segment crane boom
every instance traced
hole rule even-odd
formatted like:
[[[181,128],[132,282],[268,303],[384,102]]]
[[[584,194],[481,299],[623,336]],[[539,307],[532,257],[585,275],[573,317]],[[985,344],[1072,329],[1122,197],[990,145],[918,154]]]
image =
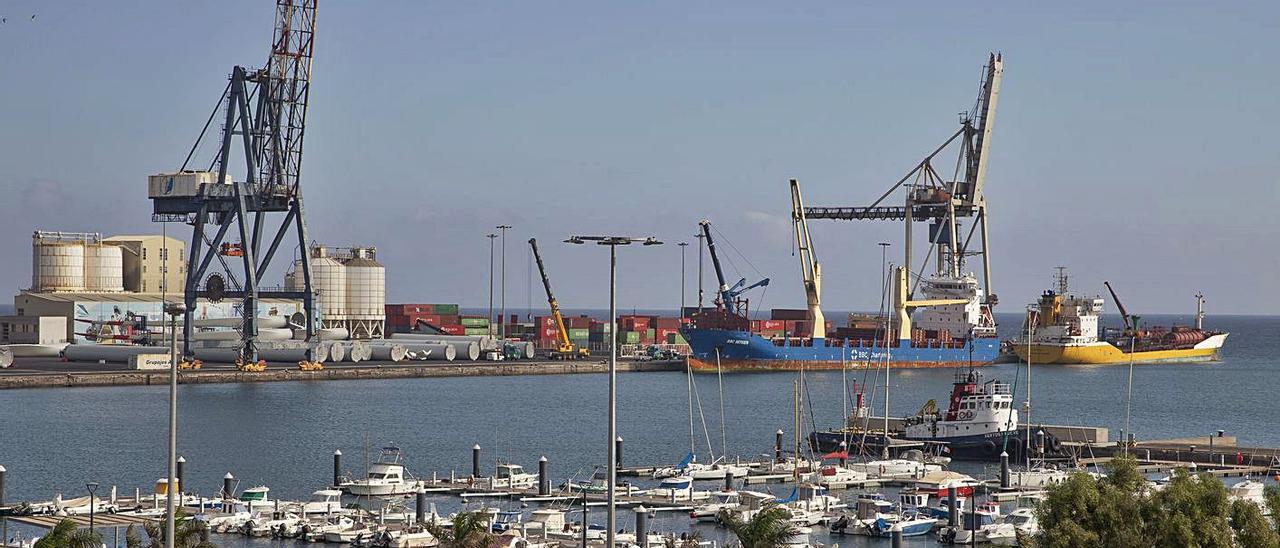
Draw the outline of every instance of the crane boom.
[[[816,258],[808,229],[799,185],[797,179],[790,179],[792,205],[793,230],[800,259],[803,280],[810,319],[812,323],[812,339],[825,339],[825,318],[820,307],[821,279],[821,268]]]
[[[550,282],[535,238],[531,238],[527,241],[531,247],[544,287],[557,332],[560,357],[574,357],[580,354],[585,354],[585,349],[576,349],[570,339],[557,301],[553,294]]]
[[[1129,333],[1133,331],[1135,326],[1132,325],[1130,317],[1115,291],[1109,283],[1109,281],[1104,281],[1104,284],[1113,298],[1120,313],[1125,326],[1126,333]]]
[[[718,282],[717,299],[716,304],[724,310],[728,311],[731,306],[731,298],[729,295],[729,287],[725,278],[723,271],[710,230],[710,222],[704,219],[699,222],[711,258]]]

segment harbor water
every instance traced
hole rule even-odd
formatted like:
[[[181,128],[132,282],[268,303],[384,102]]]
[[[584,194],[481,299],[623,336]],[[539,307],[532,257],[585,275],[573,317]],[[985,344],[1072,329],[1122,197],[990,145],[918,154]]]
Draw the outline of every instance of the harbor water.
[[[486,474],[499,458],[536,470],[539,456],[549,458],[554,484],[569,478],[586,479],[605,461],[606,375],[585,374],[556,376],[478,377],[317,382],[290,382],[180,386],[179,453],[186,458],[189,489],[206,494],[217,493],[224,473],[234,473],[240,488],[269,485],[272,497],[300,499],[330,483],[333,450],[342,449],[345,468],[359,475],[381,445],[394,444],[404,451],[409,470],[417,475],[469,473],[472,445],[480,444]],[[0,390],[0,464],[8,469],[8,501],[82,496],[86,481],[119,486],[122,494],[148,488],[165,473],[167,386]],[[1274,428],[1274,396],[1280,388],[1275,372],[1280,317],[1215,316],[1209,326],[1232,332],[1220,361],[1208,363],[1138,365],[1134,370],[1132,430],[1141,439],[1205,436],[1221,428],[1247,446],[1280,446],[1280,432]],[[706,433],[699,418],[696,430],[698,459],[706,462],[708,436],[714,453],[753,458],[771,452],[776,429],[786,430],[789,445],[793,439],[792,373],[724,374],[723,435],[717,375],[695,375]],[[690,449],[686,378],[682,372],[620,374],[619,381],[619,433],[624,439],[624,465],[674,464]],[[1113,441],[1123,428],[1127,366],[1037,366],[1033,372],[1032,419],[1037,422],[1110,427]],[[844,383],[870,383],[877,373],[852,370],[808,374],[803,419],[807,429],[837,427],[845,408]],[[929,399],[945,400],[955,371],[919,369],[893,371],[889,404],[894,415],[912,414]],[[982,369],[988,379],[1019,380],[1017,402],[1025,399],[1025,366],[1004,363]],[[664,531],[687,531],[688,519],[680,512],[666,512],[653,525]],[[219,545],[264,545],[272,542],[218,536]],[[436,499],[441,512],[460,507],[456,500]],[[961,472],[994,474],[994,468],[968,465]],[[854,546],[880,542],[846,538],[831,541]],[[1002,324],[1016,330],[1017,318],[1002,317]],[[631,513],[621,514],[619,524],[631,528]],[[707,526],[703,538],[719,538],[720,532]],[[592,521],[603,522],[603,510],[592,509]],[[884,402],[878,394],[871,402],[878,414]],[[826,541],[823,528],[815,528],[815,540]]]

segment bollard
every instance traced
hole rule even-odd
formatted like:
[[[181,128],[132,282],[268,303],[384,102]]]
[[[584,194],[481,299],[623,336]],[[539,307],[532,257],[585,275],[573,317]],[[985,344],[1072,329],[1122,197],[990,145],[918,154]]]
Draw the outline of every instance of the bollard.
[[[472,478],[480,478],[480,455],[481,447],[477,444],[472,447]]]
[[[947,493],[948,499],[948,526],[954,527],[958,521],[957,506],[957,492],[956,487],[948,487]]]
[[[1010,478],[1009,457],[1007,453],[1002,451],[1000,458],[1001,469],[1000,482],[1000,486],[1003,490],[1009,488],[1010,484]]]
[[[424,523],[426,520],[426,489],[419,489],[416,494],[415,523],[420,524]]]
[[[782,463],[782,456],[783,438],[784,434],[783,430],[780,429],[775,432],[775,462]]]
[[[615,440],[615,459],[616,467],[620,469],[623,465],[623,438],[619,435]]]
[[[847,463],[847,457],[848,445],[846,441],[841,441],[839,450],[840,454],[839,463],[843,468]]]
[[[7,514],[0,515],[0,545],[8,545],[7,522]],[[0,466],[0,507],[5,506],[5,478],[7,471],[1,464]]]
[[[185,478],[185,466],[186,462],[185,457],[179,456],[176,461],[176,467],[175,480],[177,484],[176,489],[174,492],[177,497],[181,498],[181,496],[185,491],[186,484],[184,480]]]
[[[336,487],[340,485],[341,471],[341,464],[342,452],[339,450],[335,450],[333,456],[333,481],[332,485]]]
[[[647,536],[648,528],[648,510],[642,505],[635,509],[635,529],[636,541],[641,548],[648,548]]]
[[[582,548],[588,548],[588,540],[587,536],[589,528],[588,525],[588,518],[589,508],[587,499],[584,493],[582,500],[583,512],[581,526],[582,538],[581,536],[582,544]]]
[[[538,496],[548,496],[550,492],[548,469],[548,461],[547,457],[543,456],[539,459],[538,470]]]
[[[724,490],[728,492],[730,491],[734,491],[734,477],[730,469],[726,468],[725,473]]]
[[[224,499],[234,498],[234,476],[229,472],[224,475],[223,482],[223,491],[222,495]]]
[[[894,525],[892,529],[891,538],[891,548],[902,548],[903,544],[903,533],[900,525]]]

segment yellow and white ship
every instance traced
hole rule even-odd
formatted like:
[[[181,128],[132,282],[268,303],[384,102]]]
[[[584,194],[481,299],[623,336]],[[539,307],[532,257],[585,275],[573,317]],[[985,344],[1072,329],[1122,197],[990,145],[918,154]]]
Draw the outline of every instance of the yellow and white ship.
[[[1228,333],[1203,330],[1203,295],[1196,295],[1197,307],[1195,327],[1177,326],[1169,328],[1138,329],[1138,316],[1129,316],[1112,292],[1125,323],[1125,330],[1115,338],[1100,337],[1099,317],[1105,301],[1100,297],[1079,297],[1068,293],[1066,270],[1060,267],[1057,279],[1057,290],[1046,290],[1029,314],[1028,325],[1020,339],[1012,342],[1012,349],[1020,360],[1034,364],[1097,364],[1215,361]]]

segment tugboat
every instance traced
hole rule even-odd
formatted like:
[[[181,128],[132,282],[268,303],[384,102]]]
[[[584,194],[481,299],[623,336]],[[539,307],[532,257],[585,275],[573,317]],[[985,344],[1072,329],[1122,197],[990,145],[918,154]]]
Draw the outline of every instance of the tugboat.
[[[957,460],[998,460],[1001,452],[1007,452],[1012,460],[1019,460],[1028,446],[1026,439],[1027,431],[1019,429],[1018,412],[1014,405],[1009,384],[996,381],[983,381],[981,373],[975,370],[958,372],[950,395],[948,409],[940,412],[934,400],[928,401],[915,416],[906,418],[902,439],[922,442],[927,446],[936,447],[938,452]],[[841,441],[861,435],[848,429],[813,432],[810,443],[819,451],[838,451]],[[1035,432],[1031,447],[1036,456],[1060,457],[1062,449],[1060,441],[1049,432]],[[855,410],[856,416],[867,416],[865,411]]]

